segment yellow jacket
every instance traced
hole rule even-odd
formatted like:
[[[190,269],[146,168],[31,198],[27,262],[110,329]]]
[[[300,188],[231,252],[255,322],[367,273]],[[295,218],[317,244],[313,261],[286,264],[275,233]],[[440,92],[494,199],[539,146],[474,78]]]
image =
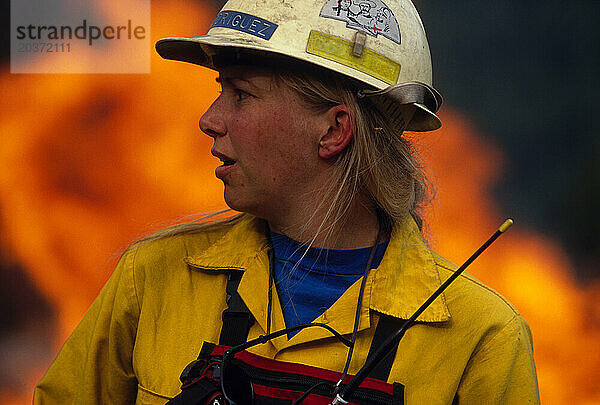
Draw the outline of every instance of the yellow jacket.
[[[245,271],[238,290],[256,320],[249,333],[249,339],[265,333],[268,283],[268,243],[265,223],[249,215],[237,223],[212,226],[201,233],[176,236],[134,245],[125,253],[111,278],[71,336],[35,390],[33,404],[162,404],[180,391],[179,375],[185,366],[197,357],[203,341],[218,342],[222,312],[226,307],[224,269],[237,269]],[[540,403],[529,328],[518,313],[503,297],[470,276],[462,275],[419,318],[420,323],[411,327],[400,343],[389,379],[405,385],[405,404],[451,404],[458,392],[459,404],[517,404]],[[368,276],[356,345],[349,373],[356,373],[365,360],[378,318],[377,312],[407,319],[456,268],[426,247],[412,218],[393,231],[384,259]],[[302,330],[289,341],[286,336],[249,350],[261,356],[342,371],[348,349],[319,327]],[[351,334],[360,280],[348,289],[317,321],[328,324],[342,334]],[[277,296],[273,294],[272,331],[286,328]]]

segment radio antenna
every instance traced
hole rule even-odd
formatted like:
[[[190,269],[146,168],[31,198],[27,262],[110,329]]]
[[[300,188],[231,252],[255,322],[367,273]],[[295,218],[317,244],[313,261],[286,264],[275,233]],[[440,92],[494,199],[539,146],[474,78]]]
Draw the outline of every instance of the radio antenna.
[[[350,398],[359,385],[363,382],[378,363],[397,345],[404,335],[407,329],[413,325],[417,319],[442,292],[482,253],[501,235],[509,229],[513,224],[513,219],[507,219],[489,239],[451,275],[406,321],[398,331],[387,339],[378,351],[370,358],[369,357],[363,366],[349,383],[341,388],[339,392],[331,403],[331,405],[343,405],[348,403]]]

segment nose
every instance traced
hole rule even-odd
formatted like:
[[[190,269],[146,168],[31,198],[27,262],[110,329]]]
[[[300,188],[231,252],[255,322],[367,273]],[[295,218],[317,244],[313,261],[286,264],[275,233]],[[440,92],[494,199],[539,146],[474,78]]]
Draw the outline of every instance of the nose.
[[[223,119],[224,116],[223,111],[219,111],[219,96],[211,105],[207,110],[202,116],[199,121],[199,127],[204,133],[210,137],[215,138],[226,134],[226,126]]]

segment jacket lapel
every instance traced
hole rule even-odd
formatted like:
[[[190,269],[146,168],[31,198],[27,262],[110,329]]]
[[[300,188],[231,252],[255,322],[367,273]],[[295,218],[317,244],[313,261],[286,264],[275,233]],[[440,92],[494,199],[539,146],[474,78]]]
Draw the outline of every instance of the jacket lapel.
[[[374,281],[369,303],[370,308],[376,311],[402,319],[408,319],[429,297],[441,284],[440,276],[432,253],[422,239],[418,228],[412,217],[407,217],[404,222],[393,230],[389,244],[383,259],[378,268],[373,271]],[[442,293],[417,320],[421,322],[442,322],[450,319],[450,314],[445,301],[445,295]]]
[[[370,309],[406,320],[442,283],[432,254],[421,238],[419,231],[412,218],[408,217],[400,226],[394,229],[387,250],[379,267],[370,271],[367,281],[359,323],[359,331],[370,327]],[[249,215],[230,228],[223,237],[203,252],[187,257],[186,262],[192,267],[207,272],[224,272],[232,269],[245,271],[237,290],[262,329],[266,334],[269,279],[268,228],[265,222]],[[343,335],[352,334],[356,306],[362,279],[356,282],[327,310],[315,322],[327,324]],[[331,333],[322,328],[312,327],[301,331],[289,340],[284,336],[271,341],[278,351],[300,344],[331,337]],[[417,319],[422,322],[442,322],[451,318],[443,294]],[[286,328],[277,291],[273,290],[271,332]]]

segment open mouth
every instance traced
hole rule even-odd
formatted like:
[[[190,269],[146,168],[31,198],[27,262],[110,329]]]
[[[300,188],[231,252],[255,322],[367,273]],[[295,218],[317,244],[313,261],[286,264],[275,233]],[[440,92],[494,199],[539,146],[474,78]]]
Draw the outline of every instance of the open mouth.
[[[213,149],[212,151],[211,149],[211,154],[216,157],[223,163],[222,167],[234,165],[237,161],[233,159],[226,155],[225,154]]]
[[[237,161],[224,154],[213,149],[211,152],[213,156],[217,157],[223,164],[219,166],[215,169],[215,174],[217,178],[222,179],[222,180],[226,178],[232,170]]]

